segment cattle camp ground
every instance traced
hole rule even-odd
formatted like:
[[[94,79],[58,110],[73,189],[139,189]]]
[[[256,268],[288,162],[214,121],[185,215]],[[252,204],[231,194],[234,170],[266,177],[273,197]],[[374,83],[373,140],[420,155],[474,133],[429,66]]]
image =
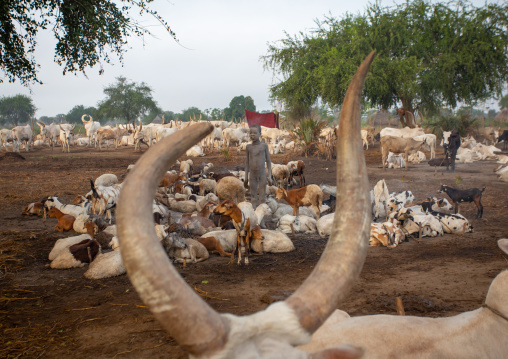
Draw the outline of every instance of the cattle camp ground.
[[[70,153],[62,153],[59,147],[52,151],[46,146],[35,146],[28,152],[0,152],[0,337],[0,357],[41,358],[73,357],[78,358],[185,358],[186,354],[164,330],[141,300],[126,275],[96,280],[86,279],[83,275],[87,267],[61,270],[48,268],[48,255],[57,239],[71,236],[69,232],[55,232],[56,219],[43,220],[40,216],[22,216],[25,205],[56,194],[62,202],[69,203],[77,196],[90,191],[90,181],[105,173],[113,173],[122,181],[129,165],[134,164],[142,154],[131,147],[107,148],[100,151],[94,148],[71,146]],[[446,234],[438,237],[412,238],[391,249],[384,247],[370,247],[360,278],[340,307],[352,316],[372,314],[396,314],[396,297],[401,299],[407,315],[434,317],[452,316],[481,306],[493,277],[508,266],[508,258],[497,248],[497,239],[508,237],[508,183],[499,181],[494,171],[498,166],[495,160],[475,161],[471,163],[457,163],[456,173],[446,172],[444,167],[432,168],[424,161],[418,164],[410,164],[410,169],[382,169],[380,143],[376,142],[364,150],[371,189],[381,179],[385,180],[390,192],[411,190],[417,204],[430,196],[444,197],[437,192],[443,184],[462,189],[486,186],[482,199],[484,209],[483,218],[477,220],[475,204],[469,203],[461,204],[460,211],[472,224],[474,231],[463,235]],[[326,239],[317,234],[289,233],[296,250],[287,253],[252,255],[248,266],[229,264],[229,258],[211,254],[207,261],[175,265],[189,286],[217,311],[243,315],[255,312],[276,301],[285,299],[297,288],[313,269],[326,244]],[[286,151],[270,156],[275,164],[289,160],[304,160],[306,183],[336,185],[336,160],[302,156]],[[244,165],[245,153],[232,150],[227,153],[216,151],[193,160],[213,163],[214,167],[231,169]],[[443,156],[443,148],[437,145],[436,156]],[[275,224],[268,220],[267,227],[273,229]]]

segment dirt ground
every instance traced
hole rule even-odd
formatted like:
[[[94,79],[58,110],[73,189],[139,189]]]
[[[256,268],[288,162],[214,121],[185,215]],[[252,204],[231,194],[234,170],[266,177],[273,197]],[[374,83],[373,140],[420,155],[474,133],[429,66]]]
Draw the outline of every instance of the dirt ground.
[[[124,174],[128,165],[134,163],[141,156],[130,148],[100,152],[83,148],[72,148],[70,154],[38,148],[19,157],[0,152],[0,358],[150,358],[185,358],[186,354],[162,328],[139,298],[126,275],[97,281],[85,279],[83,275],[86,269],[52,270],[48,268],[48,255],[56,239],[70,235],[55,232],[56,219],[21,216],[24,205],[50,195],[58,195],[63,203],[89,190],[89,180],[105,173]],[[462,236],[446,234],[442,237],[410,240],[391,250],[383,247],[371,247],[359,280],[340,308],[354,316],[379,313],[396,314],[395,298],[401,296],[407,315],[434,317],[450,316],[479,307],[483,302],[490,282],[502,270],[508,267],[507,257],[497,247],[496,240],[508,236],[508,184],[499,182],[493,172],[495,161],[483,161],[470,164],[458,164],[456,173],[445,173],[443,167],[436,171],[425,163],[411,166],[410,170],[381,170],[379,146],[373,146],[366,153],[371,187],[380,179],[385,178],[390,191],[411,190],[418,202],[430,195],[436,195],[441,183],[460,188],[488,186],[482,200],[485,208],[483,219],[475,219],[476,207],[472,204],[463,204],[460,211],[473,223],[474,232]],[[294,239],[296,250],[290,253],[255,256],[248,267],[228,264],[228,259],[212,255],[207,261],[179,269],[186,281],[217,311],[244,315],[263,309],[271,302],[284,299],[296,289],[313,268],[324,248],[326,241],[317,235],[297,235]],[[291,155],[291,159],[302,159],[306,162],[307,183],[335,185],[335,161],[300,157]],[[243,164],[244,156],[234,154],[232,161],[225,163],[221,154],[209,155],[197,161],[213,162],[215,166],[232,168],[237,164]],[[282,162],[289,155],[272,155],[272,162]]]

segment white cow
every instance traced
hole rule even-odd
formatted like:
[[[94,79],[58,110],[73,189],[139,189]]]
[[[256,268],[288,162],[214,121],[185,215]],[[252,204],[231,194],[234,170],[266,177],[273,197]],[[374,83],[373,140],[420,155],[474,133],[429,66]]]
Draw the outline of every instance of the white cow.
[[[37,124],[40,128],[40,134],[45,137],[49,141],[49,145],[52,149],[53,150],[56,143],[60,136],[60,130],[59,126],[54,123],[54,122],[49,125],[45,125],[44,123],[37,121],[36,122]]]
[[[89,115],[86,114],[82,115],[81,119],[84,125],[86,132],[86,136],[88,137],[89,141],[89,146],[91,146],[92,140],[95,138],[96,132],[100,127],[101,129],[101,125],[98,121],[93,121],[92,117]],[[89,121],[86,121],[85,118],[87,116],[89,117]]]
[[[230,127],[223,130],[223,136],[224,144],[226,147],[230,147],[231,143],[236,143],[239,145],[243,142],[249,142],[248,129],[238,128],[239,129],[234,129]]]
[[[5,129],[1,129],[0,132],[0,141],[2,146],[7,150],[7,143],[9,142],[13,143],[14,139],[13,135],[12,130]]]
[[[20,147],[23,142],[25,143],[26,147],[25,146],[27,153],[29,150],[29,146],[32,141],[32,139],[33,133],[31,128],[28,124],[25,126],[17,126],[12,129],[13,139],[13,150],[16,151],[20,152]]]
[[[415,140],[421,141],[425,141],[426,145],[431,153],[431,159],[435,158],[435,153],[437,138],[437,136],[433,134],[423,134],[425,135],[421,135],[413,137]]]
[[[405,127],[401,129],[392,128],[390,127],[385,127],[387,128],[383,128],[380,132],[380,137],[389,136],[407,138],[413,138],[416,136],[425,135],[424,130],[418,127],[414,128]]]
[[[73,131],[75,127],[75,123],[74,125],[59,125],[60,130],[60,134],[59,137],[62,144],[62,152],[66,152],[65,151],[67,147],[67,152],[70,152],[70,143],[72,142],[73,138]]]

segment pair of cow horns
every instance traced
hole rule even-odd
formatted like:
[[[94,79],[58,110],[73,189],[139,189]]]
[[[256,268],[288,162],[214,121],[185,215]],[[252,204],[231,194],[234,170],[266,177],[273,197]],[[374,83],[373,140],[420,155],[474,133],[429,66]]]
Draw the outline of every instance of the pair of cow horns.
[[[152,199],[160,179],[166,171],[185,151],[212,132],[213,126],[207,122],[188,127],[160,141],[142,156],[124,183],[118,205],[118,231],[123,259],[130,278],[143,301],[147,304],[159,321],[184,349],[197,356],[222,348],[227,341],[229,332],[229,321],[216,312],[193,291],[189,287],[170,262],[155,233],[152,214]],[[367,250],[370,227],[370,203],[368,182],[360,132],[360,107],[361,93],[367,73],[374,56],[373,51],[361,65],[348,89],[342,110],[337,151],[337,209],[332,232],[325,250],[311,275],[306,280],[285,302],[295,312],[303,328],[312,333],[322,324],[351,288],[362,269]]]

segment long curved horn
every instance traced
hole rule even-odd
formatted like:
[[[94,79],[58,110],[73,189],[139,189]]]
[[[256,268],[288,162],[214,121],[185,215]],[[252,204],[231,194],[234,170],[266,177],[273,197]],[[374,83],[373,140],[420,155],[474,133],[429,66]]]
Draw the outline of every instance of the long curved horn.
[[[367,57],[357,71],[347,91],[340,119],[339,134],[337,145],[337,189],[336,210],[331,234],[326,247],[319,261],[310,275],[304,282],[286,301],[298,317],[303,328],[312,333],[317,329],[337,306],[339,302],[345,298],[361,271],[367,253],[371,219],[370,206],[369,186],[360,132],[361,128],[361,95],[364,82],[375,54],[374,50]]]
[[[188,127],[164,139],[147,151],[127,177],[118,203],[118,234],[122,250],[122,256],[130,278],[141,297],[164,327],[168,330],[178,343],[194,356],[223,347],[230,329],[228,319],[219,315],[191,290],[170,263],[155,234],[151,212],[152,198],[159,180],[168,167],[189,148],[214,130],[212,124],[204,123]],[[326,249],[312,274],[286,302],[298,317],[301,324],[308,332],[314,332],[347,293],[360,272],[366,255],[370,225],[368,181],[360,134],[360,97],[363,83],[375,53],[371,53],[361,66],[347,92],[342,114],[338,147],[337,171],[338,185],[337,208],[345,207],[346,211],[335,217],[333,230]]]
[[[210,123],[204,123],[187,128],[165,138],[150,148],[136,164],[133,170],[129,173],[123,186],[118,204],[118,235],[120,242],[122,255],[129,277],[143,301],[147,304],[158,320],[177,341],[183,347],[192,354],[200,353],[211,348],[219,348],[225,343],[229,329],[228,322],[204,302],[186,283],[170,262],[155,233],[152,214],[152,200],[160,179],[169,167],[193,145],[210,133],[214,129]],[[181,310],[186,307],[190,310]]]

